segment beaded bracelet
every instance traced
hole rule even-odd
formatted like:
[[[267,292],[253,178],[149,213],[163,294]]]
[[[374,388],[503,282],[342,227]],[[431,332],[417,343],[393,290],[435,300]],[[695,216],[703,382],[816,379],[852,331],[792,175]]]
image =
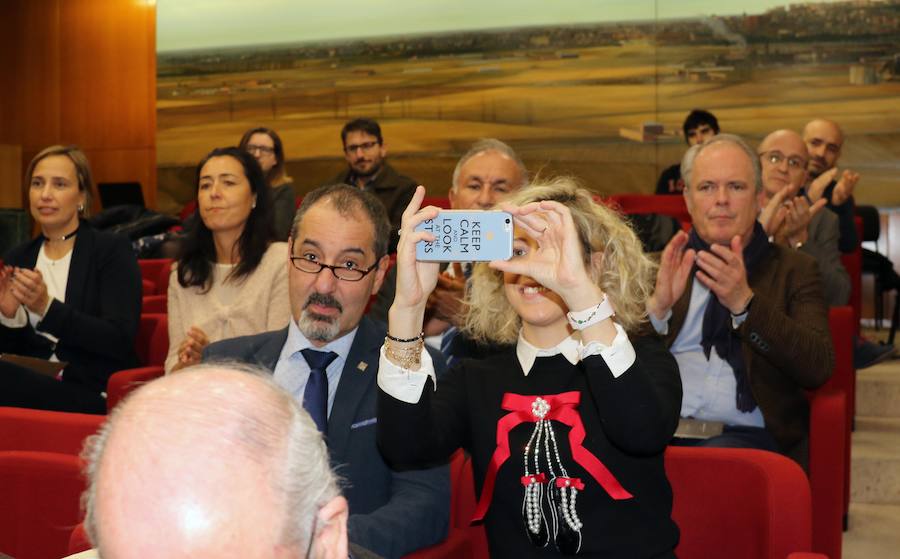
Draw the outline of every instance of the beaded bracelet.
[[[418,369],[421,359],[421,354],[424,347],[424,334],[410,340],[397,339],[387,334],[385,341],[385,355],[393,362],[398,364],[402,369],[411,370]],[[413,345],[404,347],[398,347],[396,343],[408,343],[413,341],[418,342]]]
[[[394,337],[387,332],[386,337],[388,340],[400,343],[410,343],[421,340],[424,340],[424,331],[423,331],[415,337],[406,339]]]

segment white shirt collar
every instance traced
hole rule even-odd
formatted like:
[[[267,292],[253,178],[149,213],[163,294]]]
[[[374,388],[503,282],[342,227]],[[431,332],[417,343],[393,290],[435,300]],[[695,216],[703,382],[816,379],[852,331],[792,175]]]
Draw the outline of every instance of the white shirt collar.
[[[543,349],[537,347],[526,341],[520,329],[516,350],[517,357],[524,373],[527,377],[536,359],[536,358],[553,356],[561,353],[571,364],[575,365],[581,360],[581,346],[580,335],[576,332],[567,337],[554,347]]]

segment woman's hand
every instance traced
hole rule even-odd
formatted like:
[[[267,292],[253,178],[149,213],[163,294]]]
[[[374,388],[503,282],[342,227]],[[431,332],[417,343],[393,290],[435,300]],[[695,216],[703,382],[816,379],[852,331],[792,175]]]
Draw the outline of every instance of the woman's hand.
[[[198,327],[192,326],[187,332],[178,349],[178,360],[176,364],[173,368],[173,371],[200,363],[203,349],[209,344],[209,340],[206,334]]]
[[[50,300],[45,282],[40,271],[21,268],[15,268],[12,278],[12,285],[11,290],[16,299],[35,315],[43,316],[49,305]]]
[[[527,276],[561,296],[569,309],[580,310],[597,304],[602,299],[603,294],[585,265],[585,256],[583,252],[587,247],[582,247],[569,207],[554,201],[531,202],[521,207],[506,205],[501,207],[513,215],[517,226],[537,242],[538,247],[523,258],[515,258],[508,261],[491,261],[490,267],[504,272]],[[596,255],[587,255],[590,262]]]
[[[13,318],[18,310],[20,302],[13,293],[12,288],[12,282],[13,268],[10,266],[3,266],[0,270],[0,312],[7,318]]]
[[[414,230],[417,226],[427,220],[436,218],[439,212],[438,208],[431,206],[419,209],[426,193],[424,186],[418,186],[411,201],[402,215],[400,235],[397,251],[397,279],[396,294],[389,313],[389,331],[393,336],[406,338],[418,335],[421,331],[425,308],[429,295],[434,289],[437,283],[439,271],[439,264],[435,262],[420,262],[416,260],[416,244],[421,241],[432,242],[436,239],[431,233]]]

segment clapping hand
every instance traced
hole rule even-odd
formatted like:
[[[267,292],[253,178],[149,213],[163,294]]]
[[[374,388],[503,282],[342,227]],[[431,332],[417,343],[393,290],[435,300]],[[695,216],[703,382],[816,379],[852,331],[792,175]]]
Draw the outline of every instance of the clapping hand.
[[[696,275],[697,280],[701,281],[733,315],[741,314],[746,308],[752,296],[752,291],[748,285],[747,274],[743,258],[743,247],[740,236],[736,236],[731,239],[730,248],[722,245],[712,245],[709,251],[700,251],[697,256],[697,262],[699,269]]]
[[[668,243],[662,253],[658,271],[654,293],[648,302],[648,312],[658,319],[663,319],[674,304],[683,295],[696,255],[695,249],[687,249],[688,235],[683,231],[679,231]]]
[[[12,284],[13,268],[10,266],[3,266],[0,270],[0,312],[7,318],[13,318],[15,315],[20,305],[20,302],[13,293]]]
[[[11,280],[11,285],[10,290],[17,301],[33,313],[40,316],[47,310],[50,300],[46,285],[40,271],[21,268],[15,268]]]
[[[178,349],[178,363],[173,367],[173,371],[189,366],[200,363],[203,349],[210,343],[206,334],[198,327],[192,326],[187,332]]]
[[[466,279],[460,263],[455,261],[452,265],[453,275],[446,271],[438,276],[436,287],[429,296],[427,306],[431,317],[456,324],[462,312],[462,300],[465,293]]]

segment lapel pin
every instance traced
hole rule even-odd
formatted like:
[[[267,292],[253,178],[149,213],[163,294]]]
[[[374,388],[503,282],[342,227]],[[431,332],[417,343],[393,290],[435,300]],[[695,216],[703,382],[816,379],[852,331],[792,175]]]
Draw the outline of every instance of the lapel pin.
[[[364,372],[367,369],[368,365],[365,361],[360,361],[357,366],[357,367],[360,372]]]

